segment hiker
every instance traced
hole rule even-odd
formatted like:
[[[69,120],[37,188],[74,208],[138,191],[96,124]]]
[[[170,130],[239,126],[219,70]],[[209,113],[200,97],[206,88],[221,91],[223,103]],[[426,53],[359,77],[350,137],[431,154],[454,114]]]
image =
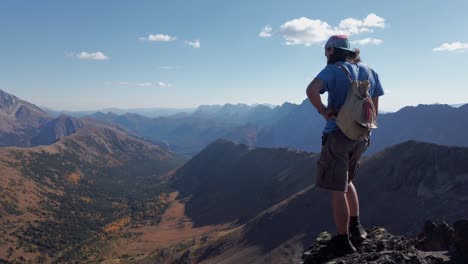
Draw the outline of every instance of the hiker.
[[[366,239],[367,235],[359,220],[359,204],[357,191],[352,181],[359,166],[359,161],[362,155],[368,147],[370,142],[370,130],[376,127],[376,119],[378,111],[378,100],[384,93],[377,73],[361,62],[359,49],[351,49],[349,39],[342,35],[334,35],[329,38],[325,46],[325,55],[327,59],[327,65],[308,86],[306,92],[309,100],[326,121],[326,125],[322,137],[322,147],[317,169],[316,186],[329,190],[332,194],[332,210],[338,234],[332,240],[332,244],[336,254],[341,255],[352,253],[357,250],[353,245],[361,242]],[[367,97],[360,97],[350,93],[349,100],[355,100],[354,105],[348,104],[348,94],[352,89],[359,89],[366,85],[368,90]],[[353,111],[365,117],[366,121],[352,120]],[[328,91],[328,102],[326,107],[322,102],[320,95]]]

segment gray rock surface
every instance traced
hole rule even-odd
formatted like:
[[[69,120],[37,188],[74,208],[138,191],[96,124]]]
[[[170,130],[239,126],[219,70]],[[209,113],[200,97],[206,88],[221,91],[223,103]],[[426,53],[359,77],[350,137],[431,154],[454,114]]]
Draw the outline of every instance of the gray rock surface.
[[[355,246],[358,249],[356,253],[343,256],[338,256],[334,253],[330,244],[331,234],[327,232],[321,233],[311,247],[304,254],[302,258],[302,264],[317,264],[321,263],[334,264],[374,263],[411,264],[439,264],[444,263],[457,264],[468,263],[467,255],[468,235],[468,220],[459,220],[451,227],[445,223],[437,224],[430,222],[426,223],[421,234],[416,239],[408,239],[402,236],[391,235],[387,230],[381,227],[374,227],[368,230],[369,235],[367,240]]]

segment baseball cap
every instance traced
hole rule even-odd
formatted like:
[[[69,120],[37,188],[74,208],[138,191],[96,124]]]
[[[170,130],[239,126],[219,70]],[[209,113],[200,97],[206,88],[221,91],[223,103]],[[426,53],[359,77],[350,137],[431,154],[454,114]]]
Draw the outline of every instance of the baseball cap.
[[[350,43],[348,38],[344,35],[334,35],[330,37],[326,43],[325,46],[326,49],[331,47],[349,51],[351,52],[355,52],[355,50],[350,48]]]

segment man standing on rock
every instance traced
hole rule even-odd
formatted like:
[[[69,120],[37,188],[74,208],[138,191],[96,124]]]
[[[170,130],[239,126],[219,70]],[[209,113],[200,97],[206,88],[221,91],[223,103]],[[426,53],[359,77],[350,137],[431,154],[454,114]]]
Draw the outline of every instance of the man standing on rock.
[[[332,191],[332,206],[334,218],[338,234],[331,241],[336,254],[348,254],[357,251],[351,242],[356,244],[366,239],[367,234],[359,222],[359,208],[358,195],[355,187],[352,182],[359,166],[359,161],[369,144],[369,137],[359,140],[352,140],[345,135],[337,125],[336,118],[347,97],[348,91],[353,80],[363,81],[368,80],[370,84],[369,94],[375,110],[375,118],[378,111],[378,98],[384,94],[378,75],[372,69],[360,62],[359,49],[351,50],[348,37],[341,35],[336,35],[329,38],[325,46],[325,55],[327,59],[327,65],[307,87],[307,96],[318,112],[327,121],[322,138],[322,148],[320,158],[318,162],[318,173],[316,179],[316,186]],[[325,107],[319,96],[328,91],[328,103]]]

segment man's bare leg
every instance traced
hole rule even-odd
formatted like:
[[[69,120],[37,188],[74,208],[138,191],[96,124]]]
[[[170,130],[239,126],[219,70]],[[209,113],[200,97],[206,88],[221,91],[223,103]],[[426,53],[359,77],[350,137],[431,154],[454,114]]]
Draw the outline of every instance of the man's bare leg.
[[[350,218],[349,222],[350,234],[354,242],[359,242],[363,240],[367,237],[367,233],[366,232],[360,224],[359,217],[359,204],[358,195],[355,187],[353,183],[349,183],[348,187],[348,191],[346,194],[346,196],[348,203],[350,211]]]
[[[349,233],[348,229],[349,223],[349,208],[347,200],[346,195],[344,192],[334,191],[332,191],[332,206],[334,218],[338,234],[347,234]]]
[[[349,208],[350,216],[359,216],[359,202],[357,192],[352,182],[351,181],[348,185],[348,192],[346,193],[346,197],[348,204]]]

